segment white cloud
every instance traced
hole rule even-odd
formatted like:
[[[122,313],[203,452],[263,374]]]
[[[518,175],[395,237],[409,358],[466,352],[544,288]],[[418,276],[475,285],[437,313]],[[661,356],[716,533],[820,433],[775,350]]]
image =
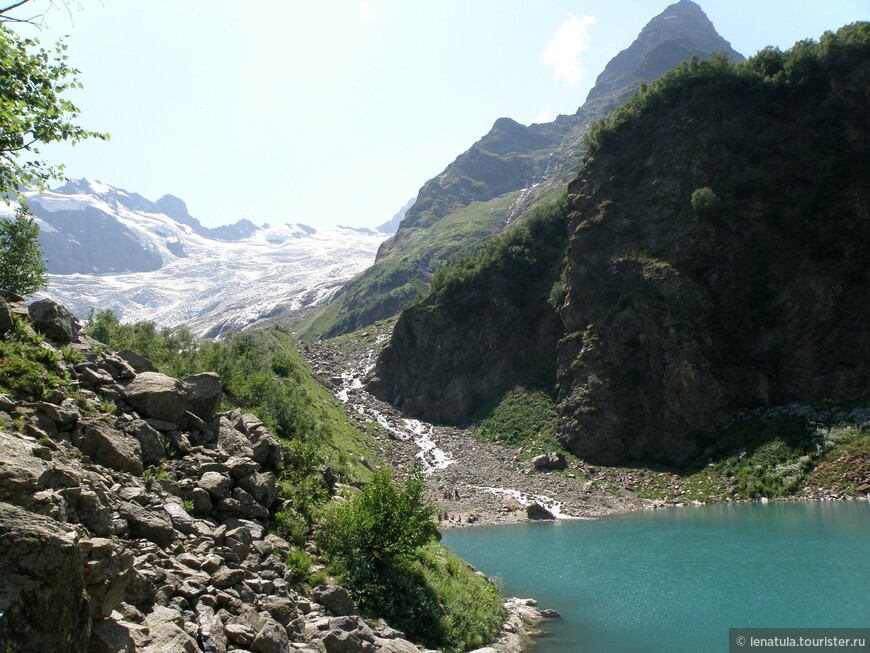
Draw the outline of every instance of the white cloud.
[[[584,14],[579,18],[573,14],[569,14],[565,22],[561,24],[543,52],[543,59],[546,65],[553,67],[554,79],[558,80],[562,79],[571,84],[577,84],[582,80],[584,73],[581,58],[581,53],[590,47],[590,37],[587,29],[597,21],[594,17]]]
[[[542,123],[550,121],[549,115],[550,115],[549,109],[545,107],[540,109],[536,115],[534,121],[536,123]]]
[[[377,17],[377,9],[373,5],[369,4],[363,4],[360,10],[360,15],[363,21],[367,23],[371,23],[375,21]]]

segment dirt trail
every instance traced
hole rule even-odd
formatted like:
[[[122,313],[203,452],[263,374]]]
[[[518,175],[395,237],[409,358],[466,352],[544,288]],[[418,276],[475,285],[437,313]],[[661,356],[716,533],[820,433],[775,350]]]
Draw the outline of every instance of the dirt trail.
[[[373,346],[363,351],[344,350],[332,341],[315,343],[302,348],[313,370],[344,404],[348,415],[374,437],[382,457],[400,469],[409,468],[416,459],[426,471],[428,494],[441,512],[450,516],[441,526],[466,526],[471,515],[477,524],[508,523],[527,520],[526,506],[537,502],[558,518],[586,518],[642,508],[644,503],[623,486],[615,492],[596,489],[594,469],[582,466],[559,473],[536,471],[530,462],[517,462],[518,449],[475,439],[469,429],[430,424],[402,416],[395,408],[373,397],[364,389],[365,377],[373,367],[378,350],[387,340],[383,333],[375,341]]]

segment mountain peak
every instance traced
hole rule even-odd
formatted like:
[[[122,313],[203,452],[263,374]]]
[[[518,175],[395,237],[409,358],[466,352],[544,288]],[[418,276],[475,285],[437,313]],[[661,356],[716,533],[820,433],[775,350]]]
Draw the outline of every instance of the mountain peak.
[[[692,55],[704,60],[716,52],[725,52],[732,61],[740,61],[745,58],[733,49],[728,41],[721,37],[700,6],[690,0],[680,0],[649,21],[632,44],[613,58],[598,77],[587,98],[587,103],[597,101],[615,105],[634,92],[641,82],[650,82],[674,67],[674,60],[688,60]]]

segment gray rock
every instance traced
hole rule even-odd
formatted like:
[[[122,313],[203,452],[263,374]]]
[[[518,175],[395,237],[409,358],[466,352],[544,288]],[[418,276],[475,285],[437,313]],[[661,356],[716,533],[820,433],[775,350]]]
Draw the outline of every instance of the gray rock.
[[[50,299],[47,298],[31,303],[28,308],[31,322],[34,328],[44,334],[49,339],[57,343],[78,342],[81,326],[79,322],[65,307]]]
[[[33,494],[47,487],[51,479],[51,471],[46,462],[34,456],[33,452],[35,445],[0,430],[0,500],[6,500],[25,506],[30,500]]]
[[[129,349],[124,349],[116,353],[118,356],[129,364],[137,374],[145,372],[154,372],[156,369],[150,360],[136,352]]]
[[[237,486],[249,493],[259,503],[267,509],[276,501],[278,495],[277,480],[274,474],[270,472],[264,473],[255,473],[237,480]]]
[[[321,604],[331,613],[338,616],[349,615],[357,615],[357,610],[355,604],[346,589],[338,585],[333,585],[329,586],[319,586],[315,587],[312,593],[314,600]]]
[[[419,653],[419,650],[415,644],[403,638],[392,638],[388,639],[380,638],[376,638],[374,643],[380,653]],[[495,649],[487,648],[478,649],[473,653],[501,653]]]
[[[218,437],[218,447],[231,456],[252,459],[254,454],[253,448],[249,439],[244,434],[237,430],[233,426],[227,418],[221,416]]]
[[[128,502],[122,502],[118,509],[120,516],[128,522],[132,537],[146,539],[162,547],[168,546],[176,536],[168,515],[165,517],[156,511],[146,509],[134,503]]]
[[[323,645],[328,653],[373,653],[377,650],[374,645],[375,637],[370,628],[358,617],[344,616],[328,620],[329,631],[323,636]]]
[[[272,595],[266,595],[258,598],[258,607],[262,610],[266,610],[279,623],[286,627],[296,618],[300,615],[295,602],[292,598]]]
[[[262,428],[255,432],[251,439],[253,443],[253,459],[264,468],[269,469],[276,469],[282,461],[283,455],[283,449],[277,439],[272,436],[269,432]]]
[[[173,528],[184,534],[197,534],[196,521],[190,514],[188,514],[182,505],[173,501],[167,501],[163,507],[170,517]]]
[[[223,394],[220,377],[216,373],[209,372],[187,377],[183,383],[187,393],[187,409],[202,420],[207,421],[211,420],[215,413],[219,409]]]
[[[91,620],[87,595],[84,590],[83,559],[73,531],[49,518],[33,514],[10,504],[0,501],[0,577],[2,581],[0,592],[0,641],[11,651],[53,651],[71,653],[87,650],[91,627]]]
[[[283,625],[271,619],[266,619],[266,623],[257,634],[251,645],[251,651],[254,653],[284,653],[288,650],[289,644],[289,639],[286,630]]]
[[[226,653],[228,644],[224,626],[220,619],[216,616],[214,610],[210,607],[200,602],[196,609],[199,632],[199,639],[202,645],[202,649],[204,653]]]
[[[162,606],[156,606],[153,612],[147,615],[145,623],[149,630],[150,640],[146,646],[139,649],[139,653],[199,653],[199,648],[196,641],[184,629],[184,619],[178,611]]]
[[[534,502],[528,506],[526,510],[528,519],[533,520],[554,520],[555,516],[548,510],[536,502]]]
[[[211,575],[211,584],[217,588],[222,589],[230,587],[244,580],[246,574],[243,569],[231,569],[227,567],[221,567]]]
[[[228,498],[232,492],[232,479],[227,475],[216,472],[205,472],[197,482],[198,487],[208,492],[214,499],[218,500]]]
[[[234,479],[239,479],[249,475],[257,471],[259,467],[258,463],[247,457],[237,457],[235,456],[228,459],[225,465]]]
[[[67,426],[76,422],[80,419],[81,414],[74,400],[70,399],[64,399],[59,405],[45,401],[38,403],[39,409],[60,426]]]
[[[193,504],[195,514],[201,517],[207,516],[211,514],[213,506],[210,494],[205,490],[199,487],[194,487],[185,494],[185,498],[191,501]]]
[[[178,380],[157,372],[143,372],[130,382],[123,389],[123,395],[128,404],[145,416],[177,424],[183,420],[186,408],[187,394],[183,384]]]
[[[126,620],[116,611],[110,618],[97,620],[93,624],[88,653],[131,653],[137,650],[140,645],[144,645],[149,639],[148,631],[145,626]]]
[[[534,467],[540,470],[562,470],[566,468],[567,464],[564,454],[560,452],[551,452],[547,454],[542,454],[533,458],[531,462]]]
[[[97,420],[91,420],[87,422],[82,422],[73,437],[73,443],[85,454],[91,457],[95,462],[119,471],[124,471],[140,477],[144,471],[141,447],[138,440]]]
[[[134,437],[139,443],[142,455],[143,465],[149,467],[160,463],[165,453],[161,439],[160,432],[155,429],[144,420],[137,419],[124,426],[124,430],[130,435]]]
[[[228,640],[234,644],[244,646],[249,646],[254,640],[257,634],[249,625],[241,623],[227,623],[225,626],[225,632]]]
[[[13,314],[9,305],[4,298],[0,298],[0,333],[5,333],[13,328]]]
[[[93,619],[103,619],[109,617],[120,604],[124,597],[128,585],[133,575],[134,556],[129,552],[116,547],[110,539],[102,538],[95,538],[89,541],[82,542],[81,547],[86,556],[83,578],[90,601],[90,612]]]
[[[553,609],[544,609],[539,611],[542,618],[555,619],[561,618],[560,614],[557,610]]]

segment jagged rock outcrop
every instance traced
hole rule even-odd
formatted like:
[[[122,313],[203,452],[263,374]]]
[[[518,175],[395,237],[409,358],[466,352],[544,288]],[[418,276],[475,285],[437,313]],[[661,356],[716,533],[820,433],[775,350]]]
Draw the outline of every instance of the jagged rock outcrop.
[[[75,365],[63,363],[57,347],[68,342],[68,333],[55,329],[65,312],[56,309],[53,319],[36,323],[47,338],[42,345],[78,384],[74,396],[56,388],[39,401],[25,402],[0,394],[0,650],[22,653],[186,653],[239,651],[282,653],[292,650],[322,653],[337,642],[365,645],[366,651],[416,652],[415,646],[387,627],[363,621],[343,588],[321,587],[322,605],[293,589],[294,576],[282,561],[292,548],[286,540],[268,532],[272,512],[281,507],[276,474],[286,459],[282,446],[257,417],[237,411],[218,413],[221,383],[217,375],[201,374],[182,381],[151,371],[138,373],[119,356],[85,337],[69,346],[87,360]],[[24,320],[28,314],[21,298],[5,293],[0,307]]]
[[[868,95],[858,90],[870,85],[870,51],[859,26],[843,31],[816,50],[802,49],[789,53],[762,52],[749,69],[686,73],[666,97],[608,135],[569,188],[571,208],[567,298],[560,312],[567,332],[559,347],[559,439],[576,454],[601,464],[650,459],[676,464],[704,459],[717,431],[741,409],[823,399],[846,401],[867,397],[870,386],[870,279],[861,254],[870,250],[870,224]],[[803,68],[784,65],[785,56],[801,61]]]
[[[392,332],[390,343],[380,354],[367,387],[374,395],[399,407],[403,412],[435,422],[456,424],[468,421],[481,404],[518,385],[551,388],[555,382],[555,347],[562,334],[562,325],[549,299],[551,290],[559,275],[567,240],[563,205],[556,203],[499,241],[499,256],[493,256],[465,277],[446,280],[425,300],[403,312]]]

